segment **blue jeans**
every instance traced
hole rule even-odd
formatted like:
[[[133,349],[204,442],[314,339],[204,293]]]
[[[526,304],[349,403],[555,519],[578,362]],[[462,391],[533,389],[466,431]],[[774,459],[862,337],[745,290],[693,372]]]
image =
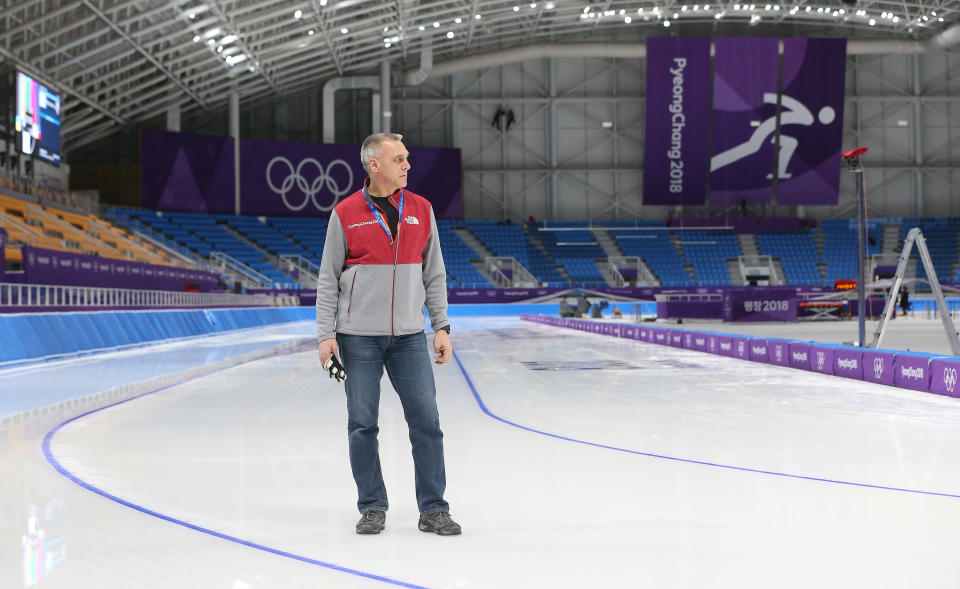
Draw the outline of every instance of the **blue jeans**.
[[[448,504],[443,498],[445,487],[445,469],[443,451],[443,434],[440,428],[433,371],[424,332],[398,336],[367,336],[337,334],[339,354],[347,374],[345,385],[347,398],[349,451],[352,471],[358,490],[358,507],[361,512],[372,510],[387,510],[388,504],[378,451],[378,416],[381,378],[385,367],[389,378],[400,399],[408,427],[415,469],[416,493],[420,514],[428,514],[450,510]]]

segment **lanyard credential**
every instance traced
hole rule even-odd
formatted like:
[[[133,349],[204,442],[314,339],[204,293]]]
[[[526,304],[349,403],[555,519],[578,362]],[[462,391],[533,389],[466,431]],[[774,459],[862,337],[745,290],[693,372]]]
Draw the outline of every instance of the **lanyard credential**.
[[[369,208],[387,235],[389,241],[392,245],[394,241],[392,233],[375,205],[367,202]],[[403,219],[403,214],[404,198],[402,188],[399,192],[398,221],[398,232]],[[367,195],[365,187],[362,189],[365,200]]]

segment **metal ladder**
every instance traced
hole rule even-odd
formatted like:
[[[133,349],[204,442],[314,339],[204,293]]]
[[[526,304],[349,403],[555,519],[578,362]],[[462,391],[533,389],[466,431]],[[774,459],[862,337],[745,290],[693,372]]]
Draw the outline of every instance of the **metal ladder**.
[[[915,227],[908,232],[899,260],[892,288],[888,294],[884,309],[874,333],[874,342],[872,347],[880,348],[891,313],[895,307],[897,297],[914,243],[916,245],[926,272],[928,281],[934,294],[940,317],[952,351],[953,355],[960,356],[960,341],[956,327],[953,323],[946,305],[941,287],[921,230]],[[858,313],[863,313],[865,309],[859,309]]]

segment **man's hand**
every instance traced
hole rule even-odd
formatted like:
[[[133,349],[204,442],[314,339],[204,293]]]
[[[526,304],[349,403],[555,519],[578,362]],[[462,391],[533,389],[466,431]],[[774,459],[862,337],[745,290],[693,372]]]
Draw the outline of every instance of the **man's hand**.
[[[448,333],[444,330],[437,330],[435,334],[433,342],[434,350],[437,355],[435,359],[435,363],[440,365],[449,363],[452,357],[452,347]]]
[[[319,357],[321,364],[325,364],[328,358],[332,355],[336,354],[339,359],[338,348],[336,339],[328,339],[320,342],[319,349]]]
[[[342,383],[347,377],[342,365],[339,361],[337,344],[335,339],[329,339],[320,343],[319,352],[319,356],[323,367],[329,372],[331,377]]]

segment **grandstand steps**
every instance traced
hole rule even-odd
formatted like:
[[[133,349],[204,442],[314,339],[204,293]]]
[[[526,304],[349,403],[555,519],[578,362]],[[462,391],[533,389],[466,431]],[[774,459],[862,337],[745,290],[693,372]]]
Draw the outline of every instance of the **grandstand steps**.
[[[680,256],[681,260],[686,260],[684,249],[681,236],[675,234],[671,234],[669,240]],[[693,284],[698,284],[698,279],[693,264],[684,262],[681,266],[687,275],[693,282]],[[662,279],[658,276],[658,278],[662,284]]]
[[[740,247],[741,255],[748,256],[753,256],[760,255],[760,251],[757,242],[755,234],[742,233],[737,235],[738,241]]]
[[[458,227],[453,230],[477,255],[480,261],[481,273],[486,277],[486,273],[482,271],[483,259],[496,255],[488,248],[466,227]]]
[[[598,244],[599,244],[606,254],[607,258],[614,257],[620,257],[625,255],[621,248],[617,244],[615,240],[607,229],[594,229],[592,232],[596,238]]]
[[[279,257],[273,254],[229,225],[224,221],[217,221],[217,225],[221,227],[227,232],[236,237],[262,254],[270,263],[276,267],[279,267],[280,263]]]
[[[729,274],[730,275],[731,285],[736,286],[743,286],[745,283],[742,275],[740,271],[740,267],[737,258],[728,258],[726,261]]]
[[[270,252],[232,227],[228,225],[226,221],[217,221],[216,225],[222,228],[228,233],[240,240],[254,249],[263,256],[266,262],[285,275],[289,276],[283,269],[285,266],[277,255]],[[291,276],[290,281],[294,280]],[[309,283],[300,283],[306,285]]]
[[[884,223],[883,228],[881,247],[881,253],[896,253],[900,251],[902,247],[901,232],[901,223]]]
[[[593,260],[600,272],[600,273],[606,282],[607,286],[616,287],[618,285],[610,269],[609,258],[602,258]]]
[[[773,258],[772,261],[774,269],[774,276],[771,277],[771,285],[784,285],[788,284],[782,262],[779,258]]]

